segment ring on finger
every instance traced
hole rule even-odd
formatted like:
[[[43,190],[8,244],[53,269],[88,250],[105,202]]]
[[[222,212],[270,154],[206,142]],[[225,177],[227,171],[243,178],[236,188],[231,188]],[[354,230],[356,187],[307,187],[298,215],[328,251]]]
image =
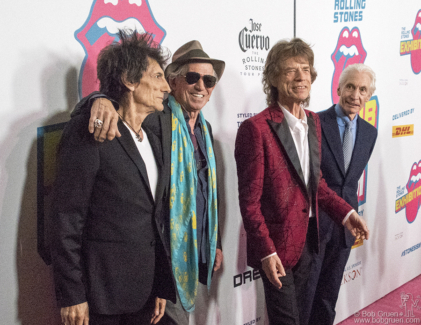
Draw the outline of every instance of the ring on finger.
[[[102,122],[101,120],[97,118],[94,122],[94,127],[97,128],[102,128],[103,124],[103,120]]]

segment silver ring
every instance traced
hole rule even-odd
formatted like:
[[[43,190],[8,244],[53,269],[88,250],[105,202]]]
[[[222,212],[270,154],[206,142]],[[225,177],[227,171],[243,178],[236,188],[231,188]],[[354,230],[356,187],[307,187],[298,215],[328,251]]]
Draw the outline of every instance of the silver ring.
[[[97,128],[102,128],[103,124],[103,122],[99,119],[97,118],[94,122],[94,127]]]

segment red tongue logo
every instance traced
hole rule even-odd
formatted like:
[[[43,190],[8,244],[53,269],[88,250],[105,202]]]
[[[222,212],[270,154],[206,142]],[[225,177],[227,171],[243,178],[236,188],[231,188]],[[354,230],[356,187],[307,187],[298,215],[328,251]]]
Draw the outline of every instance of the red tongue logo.
[[[411,201],[406,204],[406,217],[408,222],[411,223],[415,220],[420,206],[421,200],[421,196],[419,196],[413,191],[421,186],[421,180],[419,179],[421,171],[421,159],[418,163],[414,163],[412,167],[408,182],[406,186],[407,188],[408,194],[412,192],[414,193],[413,196],[414,197]]]
[[[332,86],[331,90],[332,96],[332,100],[333,104],[338,103],[339,97],[337,94],[337,90],[339,82],[339,78],[343,70],[349,65],[359,63],[364,63],[367,54],[362,44],[361,35],[359,30],[356,26],[350,31],[348,27],[344,27],[340,32],[336,48],[331,57],[335,68],[332,81]]]
[[[117,34],[117,30],[125,28],[141,32],[145,31],[152,34],[155,42],[161,43],[165,37],[165,31],[155,20],[149,5],[148,0],[94,0],[89,15],[83,26],[75,32],[75,37],[85,50],[85,57],[80,70],[79,87],[79,94],[83,97],[98,89],[99,85],[96,72],[98,55],[101,49],[114,41],[118,41]]]
[[[411,52],[411,63],[413,71],[417,74],[421,72],[421,49],[419,45],[418,49],[414,50],[414,48]],[[411,31],[413,38],[413,40],[417,40],[421,39],[421,10],[419,10],[416,16],[415,22],[412,30]]]

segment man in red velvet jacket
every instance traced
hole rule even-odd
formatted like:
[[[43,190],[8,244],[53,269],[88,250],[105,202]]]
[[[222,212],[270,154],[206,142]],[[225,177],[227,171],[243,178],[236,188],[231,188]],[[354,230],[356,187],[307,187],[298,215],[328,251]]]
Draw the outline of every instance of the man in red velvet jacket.
[[[316,114],[303,108],[308,105],[311,86],[317,75],[313,65],[315,56],[309,45],[299,39],[288,41],[280,41],[269,52],[263,75],[263,83],[269,107],[255,116],[243,122],[238,131],[235,148],[239,186],[240,207],[247,236],[247,251],[248,265],[261,270],[270,324],[300,324],[300,315],[313,254],[318,253],[318,206],[328,213],[337,224],[344,225],[358,238],[368,239],[369,232],[365,223],[351,207],[333,191],[329,189],[321,174],[320,168],[321,144],[321,130],[319,118]]]

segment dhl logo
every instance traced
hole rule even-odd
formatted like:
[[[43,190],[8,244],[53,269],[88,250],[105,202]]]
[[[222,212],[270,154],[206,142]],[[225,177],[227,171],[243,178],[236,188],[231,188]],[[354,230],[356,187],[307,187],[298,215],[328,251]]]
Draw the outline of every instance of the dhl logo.
[[[379,104],[378,97],[374,95],[365,105],[360,111],[359,116],[366,121],[378,129]],[[367,165],[359,181],[358,188],[358,202],[359,206],[365,203],[366,201],[367,174]]]
[[[400,44],[400,56],[409,54],[414,51],[421,50],[421,39],[414,39],[416,40],[401,41]]]
[[[392,138],[408,136],[410,136],[414,135],[414,124],[410,124],[412,125],[393,126],[392,133]]]

